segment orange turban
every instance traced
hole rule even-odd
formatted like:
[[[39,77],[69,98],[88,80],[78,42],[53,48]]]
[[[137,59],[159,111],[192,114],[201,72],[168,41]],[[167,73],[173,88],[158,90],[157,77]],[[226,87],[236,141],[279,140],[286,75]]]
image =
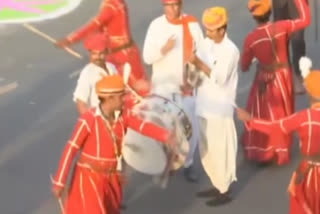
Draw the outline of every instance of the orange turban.
[[[163,4],[168,4],[179,3],[183,1],[181,0],[162,0]]]
[[[320,98],[320,70],[312,70],[304,80],[305,87],[307,91],[312,97],[316,98]]]
[[[102,96],[108,96],[115,93],[123,93],[125,89],[125,85],[123,79],[120,75],[112,75],[110,76],[106,76],[104,77],[96,83],[96,92],[98,96],[98,97]]]
[[[214,30],[219,28],[227,24],[228,20],[228,15],[226,9],[222,7],[212,7],[214,8],[209,8],[205,10],[202,17],[202,21],[204,25],[207,29]]]
[[[272,5],[271,0],[249,0],[248,4],[248,8],[250,12],[251,12],[253,16],[258,16],[256,17],[262,16],[268,13],[271,9]]]
[[[105,51],[109,46],[108,41],[105,35],[101,33],[94,33],[87,37],[85,41],[84,40],[84,45],[87,50],[100,51]]]

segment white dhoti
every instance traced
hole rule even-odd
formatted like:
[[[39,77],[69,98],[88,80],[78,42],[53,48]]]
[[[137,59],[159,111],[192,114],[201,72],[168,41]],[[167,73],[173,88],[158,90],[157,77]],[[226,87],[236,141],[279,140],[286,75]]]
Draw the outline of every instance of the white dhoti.
[[[199,149],[201,157],[201,161],[205,170],[213,185],[222,193],[227,192],[231,183],[237,180],[236,175],[236,165],[237,143],[237,135],[233,118],[231,117],[226,117],[216,116],[212,115],[210,118],[198,117],[198,123],[200,130]]]

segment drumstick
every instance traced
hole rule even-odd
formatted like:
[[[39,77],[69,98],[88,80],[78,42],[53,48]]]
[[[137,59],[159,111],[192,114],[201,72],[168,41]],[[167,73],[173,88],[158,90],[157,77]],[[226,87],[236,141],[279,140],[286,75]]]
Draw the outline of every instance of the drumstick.
[[[43,32],[42,32],[33,26],[27,23],[24,23],[23,26],[27,29],[36,34],[44,38],[53,43],[56,43],[57,41],[55,39],[48,35]],[[63,47],[66,51],[75,57],[81,59],[83,58],[79,53],[75,51],[68,47]]]
[[[64,209],[63,204],[61,196],[58,200],[59,204],[62,214],[64,214]]]
[[[64,214],[64,208],[63,204],[62,199],[60,196],[58,199],[59,206],[62,214]],[[51,174],[50,175],[50,179],[53,184],[54,182],[54,180]]]

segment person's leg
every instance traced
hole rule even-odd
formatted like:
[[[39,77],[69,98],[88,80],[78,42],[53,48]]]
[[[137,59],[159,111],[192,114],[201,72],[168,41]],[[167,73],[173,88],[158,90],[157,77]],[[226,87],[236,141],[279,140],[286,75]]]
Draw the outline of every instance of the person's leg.
[[[199,149],[201,162],[202,164],[204,169],[206,168],[205,163],[203,160],[206,155],[207,155],[208,151],[208,144],[206,135],[207,123],[206,119],[201,117],[197,117],[197,123],[199,127]],[[199,197],[212,197],[219,193],[219,192],[216,188],[211,186],[211,187],[205,190],[198,192],[197,195]]]
[[[195,98],[192,96],[187,96],[183,98],[183,102],[184,110],[188,117],[190,121],[192,128],[192,135],[189,141],[190,149],[190,150],[184,165],[185,169],[184,173],[187,180],[191,182],[196,182],[198,179],[198,174],[197,174],[193,164],[194,160],[195,151],[196,151],[198,143],[198,128],[197,121],[195,113]]]

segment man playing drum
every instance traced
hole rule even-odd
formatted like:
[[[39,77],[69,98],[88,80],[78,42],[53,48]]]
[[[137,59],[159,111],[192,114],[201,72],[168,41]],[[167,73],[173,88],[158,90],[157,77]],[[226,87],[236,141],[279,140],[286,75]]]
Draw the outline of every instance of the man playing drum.
[[[162,0],[164,9],[164,15],[158,17],[152,21],[148,29],[144,45],[143,53],[143,57],[146,64],[152,65],[153,72],[152,75],[152,93],[165,97],[181,105],[191,121],[192,125],[192,136],[190,140],[190,152],[185,164],[185,172],[186,178],[190,181],[196,181],[197,177],[192,167],[194,152],[197,145],[197,131],[195,113],[195,102],[193,92],[187,88],[184,79],[183,79],[185,67],[189,61],[191,53],[195,50],[198,43],[204,38],[200,27],[195,17],[182,13],[182,0]]]
[[[195,55],[193,55],[191,61],[205,74],[202,80],[202,84],[198,87],[196,102],[196,113],[198,117],[200,133],[199,149],[203,166],[212,183],[215,188],[198,193],[198,197],[214,197],[207,202],[208,207],[226,203],[231,201],[230,192],[230,186],[232,182],[236,181],[236,165],[237,143],[237,135],[233,118],[234,109],[234,105],[238,80],[238,64],[240,56],[239,50],[233,42],[228,38],[227,34],[228,16],[225,8],[221,7],[214,7],[205,10],[203,14],[203,23],[206,29],[206,33],[207,37],[201,42]]]
[[[161,127],[140,119],[124,105],[123,99],[125,87],[122,77],[118,75],[114,75],[104,77],[96,83],[96,91],[100,104],[97,108],[92,108],[81,115],[75,127],[74,131],[63,152],[56,175],[53,180],[53,193],[60,198],[65,187],[72,163],[78,152],[80,152],[80,156],[76,163],[74,174],[72,177],[71,186],[64,204],[64,213],[67,214],[75,213],[80,214],[119,214],[122,197],[121,171],[123,138],[128,127],[165,144],[170,146],[172,141],[171,134],[168,130]]]

